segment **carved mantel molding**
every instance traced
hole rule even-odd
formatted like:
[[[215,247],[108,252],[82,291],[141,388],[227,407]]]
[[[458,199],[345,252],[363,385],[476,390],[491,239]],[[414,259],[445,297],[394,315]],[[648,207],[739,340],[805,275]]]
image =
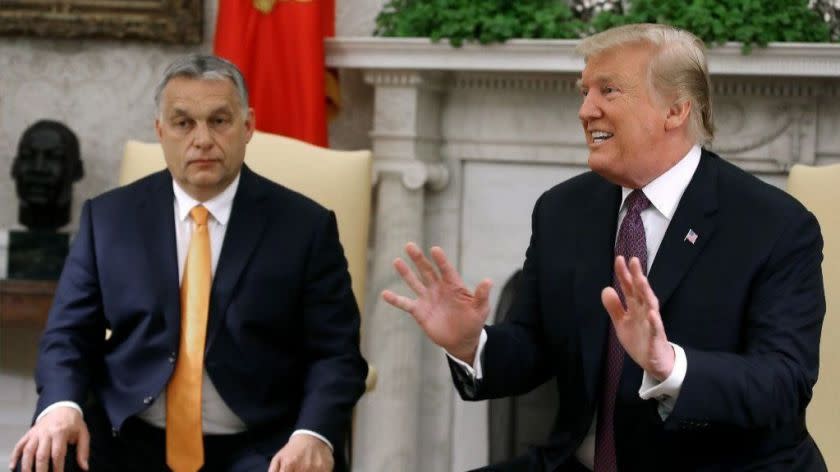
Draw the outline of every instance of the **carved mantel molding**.
[[[495,71],[577,73],[582,69],[583,60],[575,51],[578,40],[512,40],[502,44],[485,46],[468,44],[456,49],[445,42],[434,43],[425,38],[338,37],[325,40],[327,65],[338,68],[428,70]],[[709,50],[709,67],[712,75],[812,77],[840,78],[840,45],[816,43],[770,43],[767,48],[754,48],[750,54],[743,55],[739,44],[731,43]]]
[[[376,184],[380,179],[380,175],[385,174],[396,174],[400,176],[402,184],[409,190],[418,190],[427,184],[431,190],[439,191],[445,188],[449,181],[449,170],[443,163],[431,163],[420,161],[391,160],[385,159],[377,159],[374,164],[373,173],[373,184]]]

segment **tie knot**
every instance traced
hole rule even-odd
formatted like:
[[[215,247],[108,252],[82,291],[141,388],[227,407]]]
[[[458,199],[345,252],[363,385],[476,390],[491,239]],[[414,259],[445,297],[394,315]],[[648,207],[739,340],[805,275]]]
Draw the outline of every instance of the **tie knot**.
[[[641,189],[637,189],[632,191],[629,195],[626,200],[626,205],[628,213],[631,212],[640,213],[646,209],[650,206],[650,202]]]
[[[209,213],[207,209],[201,205],[197,205],[191,209],[190,213],[192,218],[196,225],[200,226],[207,224]]]

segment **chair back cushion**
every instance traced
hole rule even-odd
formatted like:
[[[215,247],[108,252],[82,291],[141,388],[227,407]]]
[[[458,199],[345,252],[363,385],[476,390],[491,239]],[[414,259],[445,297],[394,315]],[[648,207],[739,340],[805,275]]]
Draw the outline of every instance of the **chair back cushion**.
[[[840,207],[840,164],[828,166],[814,167],[795,165],[791,170],[788,180],[788,192],[802,202],[818,219],[824,241],[824,259],[822,265],[827,308],[821,336],[819,378],[814,390],[814,396],[807,410],[808,427],[826,460],[829,470],[840,470],[840,421],[840,341]]]

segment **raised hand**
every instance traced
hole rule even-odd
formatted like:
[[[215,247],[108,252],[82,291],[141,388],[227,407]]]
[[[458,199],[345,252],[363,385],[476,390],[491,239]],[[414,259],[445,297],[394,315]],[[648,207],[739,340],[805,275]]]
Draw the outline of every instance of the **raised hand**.
[[[630,260],[629,269],[623,256],[617,256],[614,269],[626,301],[626,310],[622,305],[617,292],[611,286],[602,290],[602,302],[610,316],[618,339],[629,356],[650,375],[660,381],[666,379],[673,369],[675,354],[667,339],[659,310],[659,303],[644,274],[639,259],[634,257]]]
[[[489,279],[482,280],[472,292],[464,284],[460,276],[448,260],[440,247],[431,247],[430,254],[437,268],[428,260],[418,246],[413,243],[407,243],[405,250],[417,269],[417,274],[399,257],[394,262],[394,267],[404,281],[418,298],[414,299],[399,295],[389,290],[382,291],[382,297],[386,302],[411,314],[430,339],[452,355],[469,364],[473,363],[481,332],[490,310],[489,303],[489,293],[492,283]]]

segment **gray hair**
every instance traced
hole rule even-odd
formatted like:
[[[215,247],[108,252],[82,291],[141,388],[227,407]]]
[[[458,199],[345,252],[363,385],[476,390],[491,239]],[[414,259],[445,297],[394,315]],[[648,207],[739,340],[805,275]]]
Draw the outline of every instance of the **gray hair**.
[[[676,96],[676,101],[689,101],[692,105],[690,113],[688,127],[691,136],[698,144],[706,144],[711,142],[714,136],[714,128],[711,99],[711,86],[704,43],[691,33],[668,25],[652,24],[631,24],[610,29],[582,40],[577,49],[584,57],[585,61],[593,56],[616,48],[633,44],[648,44],[654,47],[655,54],[649,65],[648,78],[654,92],[660,96],[667,95]]]
[[[161,80],[156,87],[154,97],[156,108],[160,112],[160,101],[163,90],[170,80],[176,77],[183,77],[204,80],[229,80],[235,85],[241,104],[243,112],[247,115],[248,109],[248,92],[241,72],[234,64],[217,56],[200,54],[191,54],[177,59],[167,67]]]

